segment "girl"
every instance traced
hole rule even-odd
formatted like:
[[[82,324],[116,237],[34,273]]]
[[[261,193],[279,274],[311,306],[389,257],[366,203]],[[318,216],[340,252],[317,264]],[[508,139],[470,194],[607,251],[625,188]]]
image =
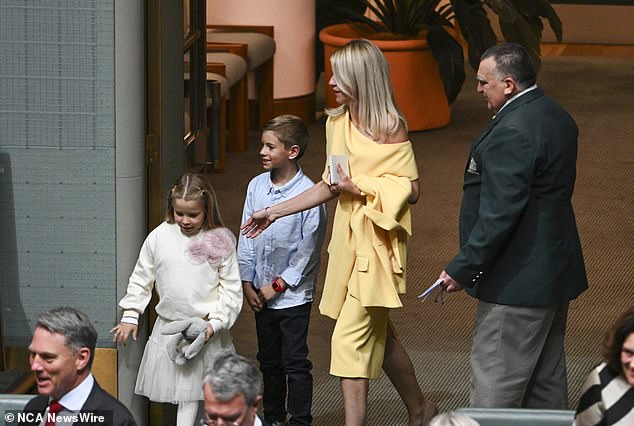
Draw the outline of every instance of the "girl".
[[[126,343],[130,334],[136,341],[138,319],[149,303],[154,285],[160,298],[156,308],[157,318],[146,346],[140,366],[134,393],[146,396],[152,401],[178,404],[177,424],[191,426],[195,420],[199,401],[203,399],[202,384],[205,368],[211,358],[221,351],[235,351],[229,332],[241,309],[243,296],[235,249],[235,237],[222,223],[213,189],[205,174],[184,173],[169,192],[166,220],[150,233],[142,247],[125,295],[118,304],[124,311],[120,324],[113,328],[114,341]],[[196,333],[204,336],[197,340],[205,342],[199,354],[187,359],[194,354],[174,353],[189,347],[174,346],[173,337],[160,333],[167,325],[180,320],[198,325]]]
[[[382,369],[396,388],[407,409],[410,426],[426,425],[437,412],[435,405],[424,397],[417,382],[412,362],[397,337],[389,316],[390,310],[401,306],[399,293],[404,293],[408,236],[412,233],[409,205],[415,203],[419,196],[418,173],[405,120],[394,102],[387,63],[381,51],[368,40],[354,40],[335,51],[331,57],[333,76],[329,83],[341,107],[325,111],[329,118],[326,124],[327,154],[347,156],[350,174],[340,165],[336,165],[340,180],[333,182],[327,162],[320,182],[294,198],[255,212],[241,228],[246,237],[255,237],[277,219],[315,206],[339,196],[332,229],[332,235],[328,249],[329,259],[320,307],[321,313],[337,320],[332,338],[330,373],[340,378],[347,426],[365,425],[369,379],[379,377]]]

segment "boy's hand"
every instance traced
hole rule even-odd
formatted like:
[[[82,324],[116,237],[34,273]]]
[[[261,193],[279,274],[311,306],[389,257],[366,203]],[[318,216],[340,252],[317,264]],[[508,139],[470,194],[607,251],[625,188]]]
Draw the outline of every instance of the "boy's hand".
[[[251,308],[255,312],[259,312],[263,306],[263,302],[261,301],[259,296],[253,287],[251,282],[243,281],[243,292],[247,302]]]
[[[286,288],[286,284],[284,280],[279,276],[276,280],[278,284],[284,290],[280,291],[276,291],[273,286],[273,283],[260,288],[260,298],[263,302],[267,302],[272,300],[278,297]]]
[[[132,338],[135,342],[137,339],[137,325],[121,322],[120,324],[114,327],[110,331],[110,333],[114,333],[113,342],[123,343],[125,346],[130,334],[132,334]]]

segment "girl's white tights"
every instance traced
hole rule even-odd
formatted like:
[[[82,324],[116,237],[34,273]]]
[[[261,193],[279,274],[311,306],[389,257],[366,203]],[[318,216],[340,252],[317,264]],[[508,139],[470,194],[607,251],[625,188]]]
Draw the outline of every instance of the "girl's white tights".
[[[200,401],[186,401],[184,402],[179,402],[177,410],[177,426],[191,426],[195,424],[196,419]]]

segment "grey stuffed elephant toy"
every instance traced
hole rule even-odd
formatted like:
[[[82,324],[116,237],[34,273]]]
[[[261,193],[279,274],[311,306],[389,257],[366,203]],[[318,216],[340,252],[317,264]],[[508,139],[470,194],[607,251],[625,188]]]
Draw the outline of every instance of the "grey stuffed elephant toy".
[[[189,360],[195,357],[201,350],[205,343],[205,333],[209,324],[205,320],[198,318],[193,318],[189,319],[174,321],[166,325],[160,332],[165,335],[172,335],[168,338],[167,349],[168,355],[172,361],[179,365],[183,365]]]

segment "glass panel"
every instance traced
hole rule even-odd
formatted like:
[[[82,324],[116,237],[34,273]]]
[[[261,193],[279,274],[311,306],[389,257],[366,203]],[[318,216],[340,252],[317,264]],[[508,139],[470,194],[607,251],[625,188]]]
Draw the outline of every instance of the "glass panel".
[[[0,1],[0,173],[0,303],[5,346],[26,346],[30,341],[37,314],[53,307],[50,303],[80,306],[90,314],[99,335],[98,347],[113,347],[108,330],[117,321],[116,296],[117,249],[116,245],[115,176],[115,0],[67,1]]]
[[[189,50],[184,53],[184,108],[184,140],[187,140],[191,134],[192,129],[191,114],[190,115],[191,108],[190,85],[189,67],[190,59],[190,52]]]
[[[183,134],[190,166],[197,164],[205,164],[209,162],[209,154],[207,145],[208,139],[208,127],[206,121],[206,99],[205,46],[204,42],[205,28],[205,0],[183,0],[185,31],[183,42],[184,42],[184,125]]]

